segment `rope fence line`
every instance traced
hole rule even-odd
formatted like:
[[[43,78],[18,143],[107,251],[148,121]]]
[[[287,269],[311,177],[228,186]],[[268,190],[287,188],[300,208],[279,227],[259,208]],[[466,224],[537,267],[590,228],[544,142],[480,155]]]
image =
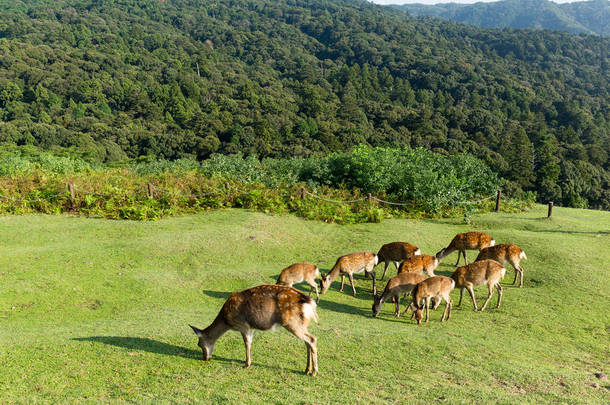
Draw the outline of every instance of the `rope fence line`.
[[[323,197],[319,196],[308,191],[303,188],[304,193],[314,198],[333,203],[339,203],[343,204],[348,203],[353,203],[363,201],[368,199],[368,197],[360,198],[361,199],[349,200],[343,201],[330,199]]]
[[[401,206],[405,206],[414,205],[414,203],[412,202],[403,203],[399,202],[392,202],[380,199],[376,197],[372,197],[373,200],[383,203],[391,205]]]
[[[230,189],[242,194],[248,194],[249,192],[236,187],[225,181],[224,185],[203,193],[186,194],[162,189],[149,182],[144,188],[148,195],[148,198],[154,198],[154,192],[195,199],[211,195],[220,193],[224,187],[228,194]],[[340,204],[351,204],[366,201],[375,201],[384,204],[396,206],[412,206],[416,204],[414,201],[406,202],[396,202],[384,200],[370,194],[366,197],[350,200],[337,200],[321,196],[306,189],[301,186],[299,197],[303,200],[306,195],[316,199],[331,203]],[[69,199],[74,207],[75,199],[77,193],[92,195],[109,198],[113,195],[84,190],[76,187],[72,183],[68,183]],[[30,199],[20,199],[0,194],[0,199],[4,199],[10,201],[32,203],[51,200],[67,193],[58,192],[58,193],[44,198]],[[496,196],[496,211],[498,211],[500,202],[501,190],[498,190],[496,194],[477,200],[466,200],[453,203],[450,206],[455,206],[463,204],[477,204],[492,199]],[[503,201],[514,207],[519,208],[516,204],[508,200]],[[139,187],[136,192],[140,191]]]
[[[20,199],[7,196],[3,195],[0,195],[0,198],[7,200],[18,202],[24,202],[31,203],[36,202],[45,201],[53,199],[57,197],[63,193],[57,193],[53,195],[48,197],[35,199]]]

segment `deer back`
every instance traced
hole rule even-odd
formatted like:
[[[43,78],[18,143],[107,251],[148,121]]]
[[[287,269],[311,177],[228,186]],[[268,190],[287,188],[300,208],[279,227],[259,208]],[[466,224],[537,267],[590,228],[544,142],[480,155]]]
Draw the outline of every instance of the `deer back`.
[[[277,285],[261,285],[244,291],[232,293],[225,303],[219,315],[228,325],[239,328],[245,325],[255,329],[264,330],[270,329],[277,325],[286,325],[299,318],[308,323],[311,318],[316,318],[315,310],[316,304],[311,298],[292,287]]]
[[[419,254],[420,250],[417,246],[407,242],[392,242],[382,246],[378,253],[379,260],[384,261],[402,261],[418,254]]]
[[[460,267],[454,272],[451,278],[455,281],[456,287],[461,288],[469,284],[476,286],[485,284],[490,281],[495,282],[504,276],[505,270],[503,266],[497,261],[490,259],[480,261],[476,261],[468,265]]]
[[[519,262],[519,260],[525,256],[523,250],[516,245],[512,244],[501,244],[492,246],[482,249],[476,259],[477,260],[493,259],[501,263],[504,263],[512,260],[513,261]]]
[[[470,250],[477,249],[479,250],[486,247],[491,246],[494,242],[490,235],[482,232],[468,232],[466,233],[462,233],[455,236],[450,245],[452,247],[459,249],[466,249]]]
[[[400,274],[404,272],[415,272],[424,273],[424,272],[432,274],[433,270],[438,266],[439,260],[434,256],[423,254],[415,256],[402,262],[399,267],[398,272]]]
[[[299,262],[291,265],[282,270],[277,280],[277,284],[286,285],[292,285],[301,282],[305,280],[312,280],[319,275],[318,267],[310,263],[304,262]]]

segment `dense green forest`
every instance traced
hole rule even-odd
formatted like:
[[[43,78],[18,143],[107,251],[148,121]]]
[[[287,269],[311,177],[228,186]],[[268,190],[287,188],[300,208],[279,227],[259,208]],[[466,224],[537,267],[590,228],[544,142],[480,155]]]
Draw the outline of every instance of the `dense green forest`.
[[[216,153],[277,157],[323,155],[360,145],[423,147],[446,155],[469,153],[481,159],[506,180],[505,190],[510,194],[535,190],[539,201],[573,206],[610,208],[610,127],[608,38],[544,31],[524,31],[480,29],[456,23],[413,19],[394,10],[359,1],[311,0],[130,1],[126,0],[67,1],[0,1],[0,141],[79,155],[91,161],[112,162],[145,155],[160,159],[205,159]]]
[[[549,0],[502,0],[489,3],[480,2],[473,4],[445,3],[432,5],[414,4],[392,5],[396,8],[418,16],[433,16],[482,27],[495,28],[503,28],[507,27],[540,29],[563,30],[574,33],[596,34],[610,36],[610,0],[577,1],[569,3],[559,4]]]

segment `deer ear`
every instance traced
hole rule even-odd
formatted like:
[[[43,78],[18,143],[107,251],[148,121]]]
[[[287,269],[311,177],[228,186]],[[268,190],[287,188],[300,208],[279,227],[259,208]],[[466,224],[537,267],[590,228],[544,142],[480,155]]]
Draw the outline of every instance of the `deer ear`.
[[[203,333],[203,331],[191,325],[189,325],[197,336],[201,337]]]

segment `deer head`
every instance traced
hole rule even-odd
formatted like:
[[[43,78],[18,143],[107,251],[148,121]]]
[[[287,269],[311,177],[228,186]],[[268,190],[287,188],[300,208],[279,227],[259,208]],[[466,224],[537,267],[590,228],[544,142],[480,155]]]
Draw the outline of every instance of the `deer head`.
[[[320,294],[325,294],[325,293],[329,288],[331,284],[331,281],[329,275],[325,275],[324,273],[321,273],[320,283],[321,289]]]
[[[216,342],[210,339],[204,331],[193,326],[189,325],[197,336],[199,337],[198,346],[203,350],[203,361],[210,361],[214,348]]]

